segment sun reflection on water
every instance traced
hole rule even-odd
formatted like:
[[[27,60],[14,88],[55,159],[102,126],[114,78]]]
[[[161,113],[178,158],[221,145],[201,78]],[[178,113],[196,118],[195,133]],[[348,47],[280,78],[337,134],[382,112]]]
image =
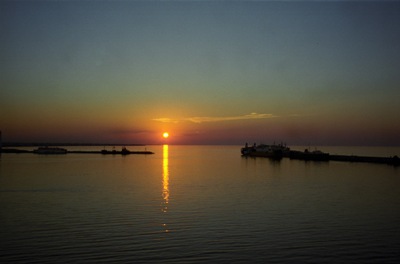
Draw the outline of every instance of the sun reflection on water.
[[[168,209],[169,197],[169,159],[168,155],[169,153],[168,149],[168,145],[163,145],[163,172],[162,177],[163,175],[162,182],[163,187],[162,192],[162,196],[163,200],[162,202],[161,209],[163,213],[167,213]],[[162,226],[164,230],[164,232],[168,233],[170,231],[169,230],[166,223],[163,223]]]
[[[169,170],[168,149],[168,145],[163,145],[163,181],[162,179],[163,187],[162,193],[163,201],[163,212],[167,212],[169,199]]]

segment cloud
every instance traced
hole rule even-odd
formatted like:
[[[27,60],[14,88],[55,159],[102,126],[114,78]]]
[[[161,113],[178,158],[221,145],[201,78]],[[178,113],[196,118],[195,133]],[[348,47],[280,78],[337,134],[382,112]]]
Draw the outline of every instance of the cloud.
[[[111,133],[116,135],[133,134],[145,134],[154,132],[154,131],[138,129],[114,129],[109,131],[111,132]]]
[[[179,121],[178,119],[164,118],[155,118],[157,119],[153,119],[151,120],[165,123],[178,123]]]
[[[190,122],[195,123],[214,122],[231,121],[242,120],[263,119],[277,117],[272,114],[268,114],[250,113],[251,114],[235,116],[221,117],[191,117],[178,119],[164,118],[160,118],[152,119],[152,120],[160,122],[169,123]]]

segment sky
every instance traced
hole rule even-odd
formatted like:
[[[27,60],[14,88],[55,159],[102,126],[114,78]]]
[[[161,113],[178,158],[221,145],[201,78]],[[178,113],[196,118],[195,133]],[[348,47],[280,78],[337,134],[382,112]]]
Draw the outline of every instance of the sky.
[[[231,144],[283,142],[300,145],[400,145],[400,1],[156,1],[54,1],[0,1],[0,127],[4,142],[126,143],[157,144]],[[167,140],[161,137],[166,130],[171,135]]]

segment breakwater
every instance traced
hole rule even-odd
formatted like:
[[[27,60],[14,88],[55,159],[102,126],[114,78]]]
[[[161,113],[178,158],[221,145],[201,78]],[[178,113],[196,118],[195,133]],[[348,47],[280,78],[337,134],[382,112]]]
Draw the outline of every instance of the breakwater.
[[[376,163],[392,165],[399,166],[400,164],[400,160],[398,156],[388,157],[373,157],[365,156],[345,155],[329,155],[329,159],[333,161],[357,162],[372,163]]]
[[[10,149],[12,148],[3,148],[0,153],[7,153],[22,154],[27,153],[43,155],[53,155],[74,154],[92,154],[113,155],[131,155],[129,154],[138,155],[145,155],[154,154],[154,152],[148,151],[147,150],[143,151],[139,151],[121,150],[122,151],[110,150],[112,151],[104,150],[99,151],[93,150],[88,151],[86,150],[71,150],[73,151],[65,150],[67,151],[61,153],[47,152],[40,153],[34,150]]]
[[[398,156],[386,157],[361,156],[353,155],[332,155],[328,153],[317,150],[312,151],[305,149],[304,151],[292,150],[284,144],[275,145],[267,145],[263,144],[250,146],[246,143],[245,147],[241,148],[241,152],[243,156],[248,157],[264,157],[272,159],[279,160],[283,158],[287,158],[291,159],[309,161],[318,161],[325,162],[330,161],[353,162],[375,163],[382,164],[386,164],[396,166],[400,166],[400,160]]]
[[[287,153],[283,156],[292,159],[302,160],[309,161],[329,161],[352,162],[375,163],[382,164],[386,164],[390,165],[399,166],[400,164],[400,159],[398,156],[388,157],[376,157],[368,156],[346,155],[332,155],[328,153],[318,151],[314,152],[303,151],[305,152],[297,151],[292,151],[292,150]]]
[[[82,151],[76,150],[78,151],[67,151],[67,153],[84,154],[94,154],[113,155],[120,155],[139,154],[154,154],[154,152],[148,151],[147,150],[143,151],[132,151],[126,150],[118,151],[114,150],[110,151],[105,150],[99,151]]]

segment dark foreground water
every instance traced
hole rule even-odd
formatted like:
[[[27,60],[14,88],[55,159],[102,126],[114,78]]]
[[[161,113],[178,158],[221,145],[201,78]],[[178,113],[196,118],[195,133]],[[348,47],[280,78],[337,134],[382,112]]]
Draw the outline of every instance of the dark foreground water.
[[[156,155],[105,156],[93,154],[71,154],[56,156],[42,156],[30,154],[3,154],[0,158],[0,263],[104,263],[111,262],[128,263],[155,262],[164,263],[288,263],[400,263],[400,168],[386,165],[337,162],[307,162],[284,159],[280,162],[263,159],[241,158],[238,147],[200,146],[149,146]],[[347,149],[342,152],[361,152],[366,149]],[[368,151],[387,151],[380,149],[369,149]]]

